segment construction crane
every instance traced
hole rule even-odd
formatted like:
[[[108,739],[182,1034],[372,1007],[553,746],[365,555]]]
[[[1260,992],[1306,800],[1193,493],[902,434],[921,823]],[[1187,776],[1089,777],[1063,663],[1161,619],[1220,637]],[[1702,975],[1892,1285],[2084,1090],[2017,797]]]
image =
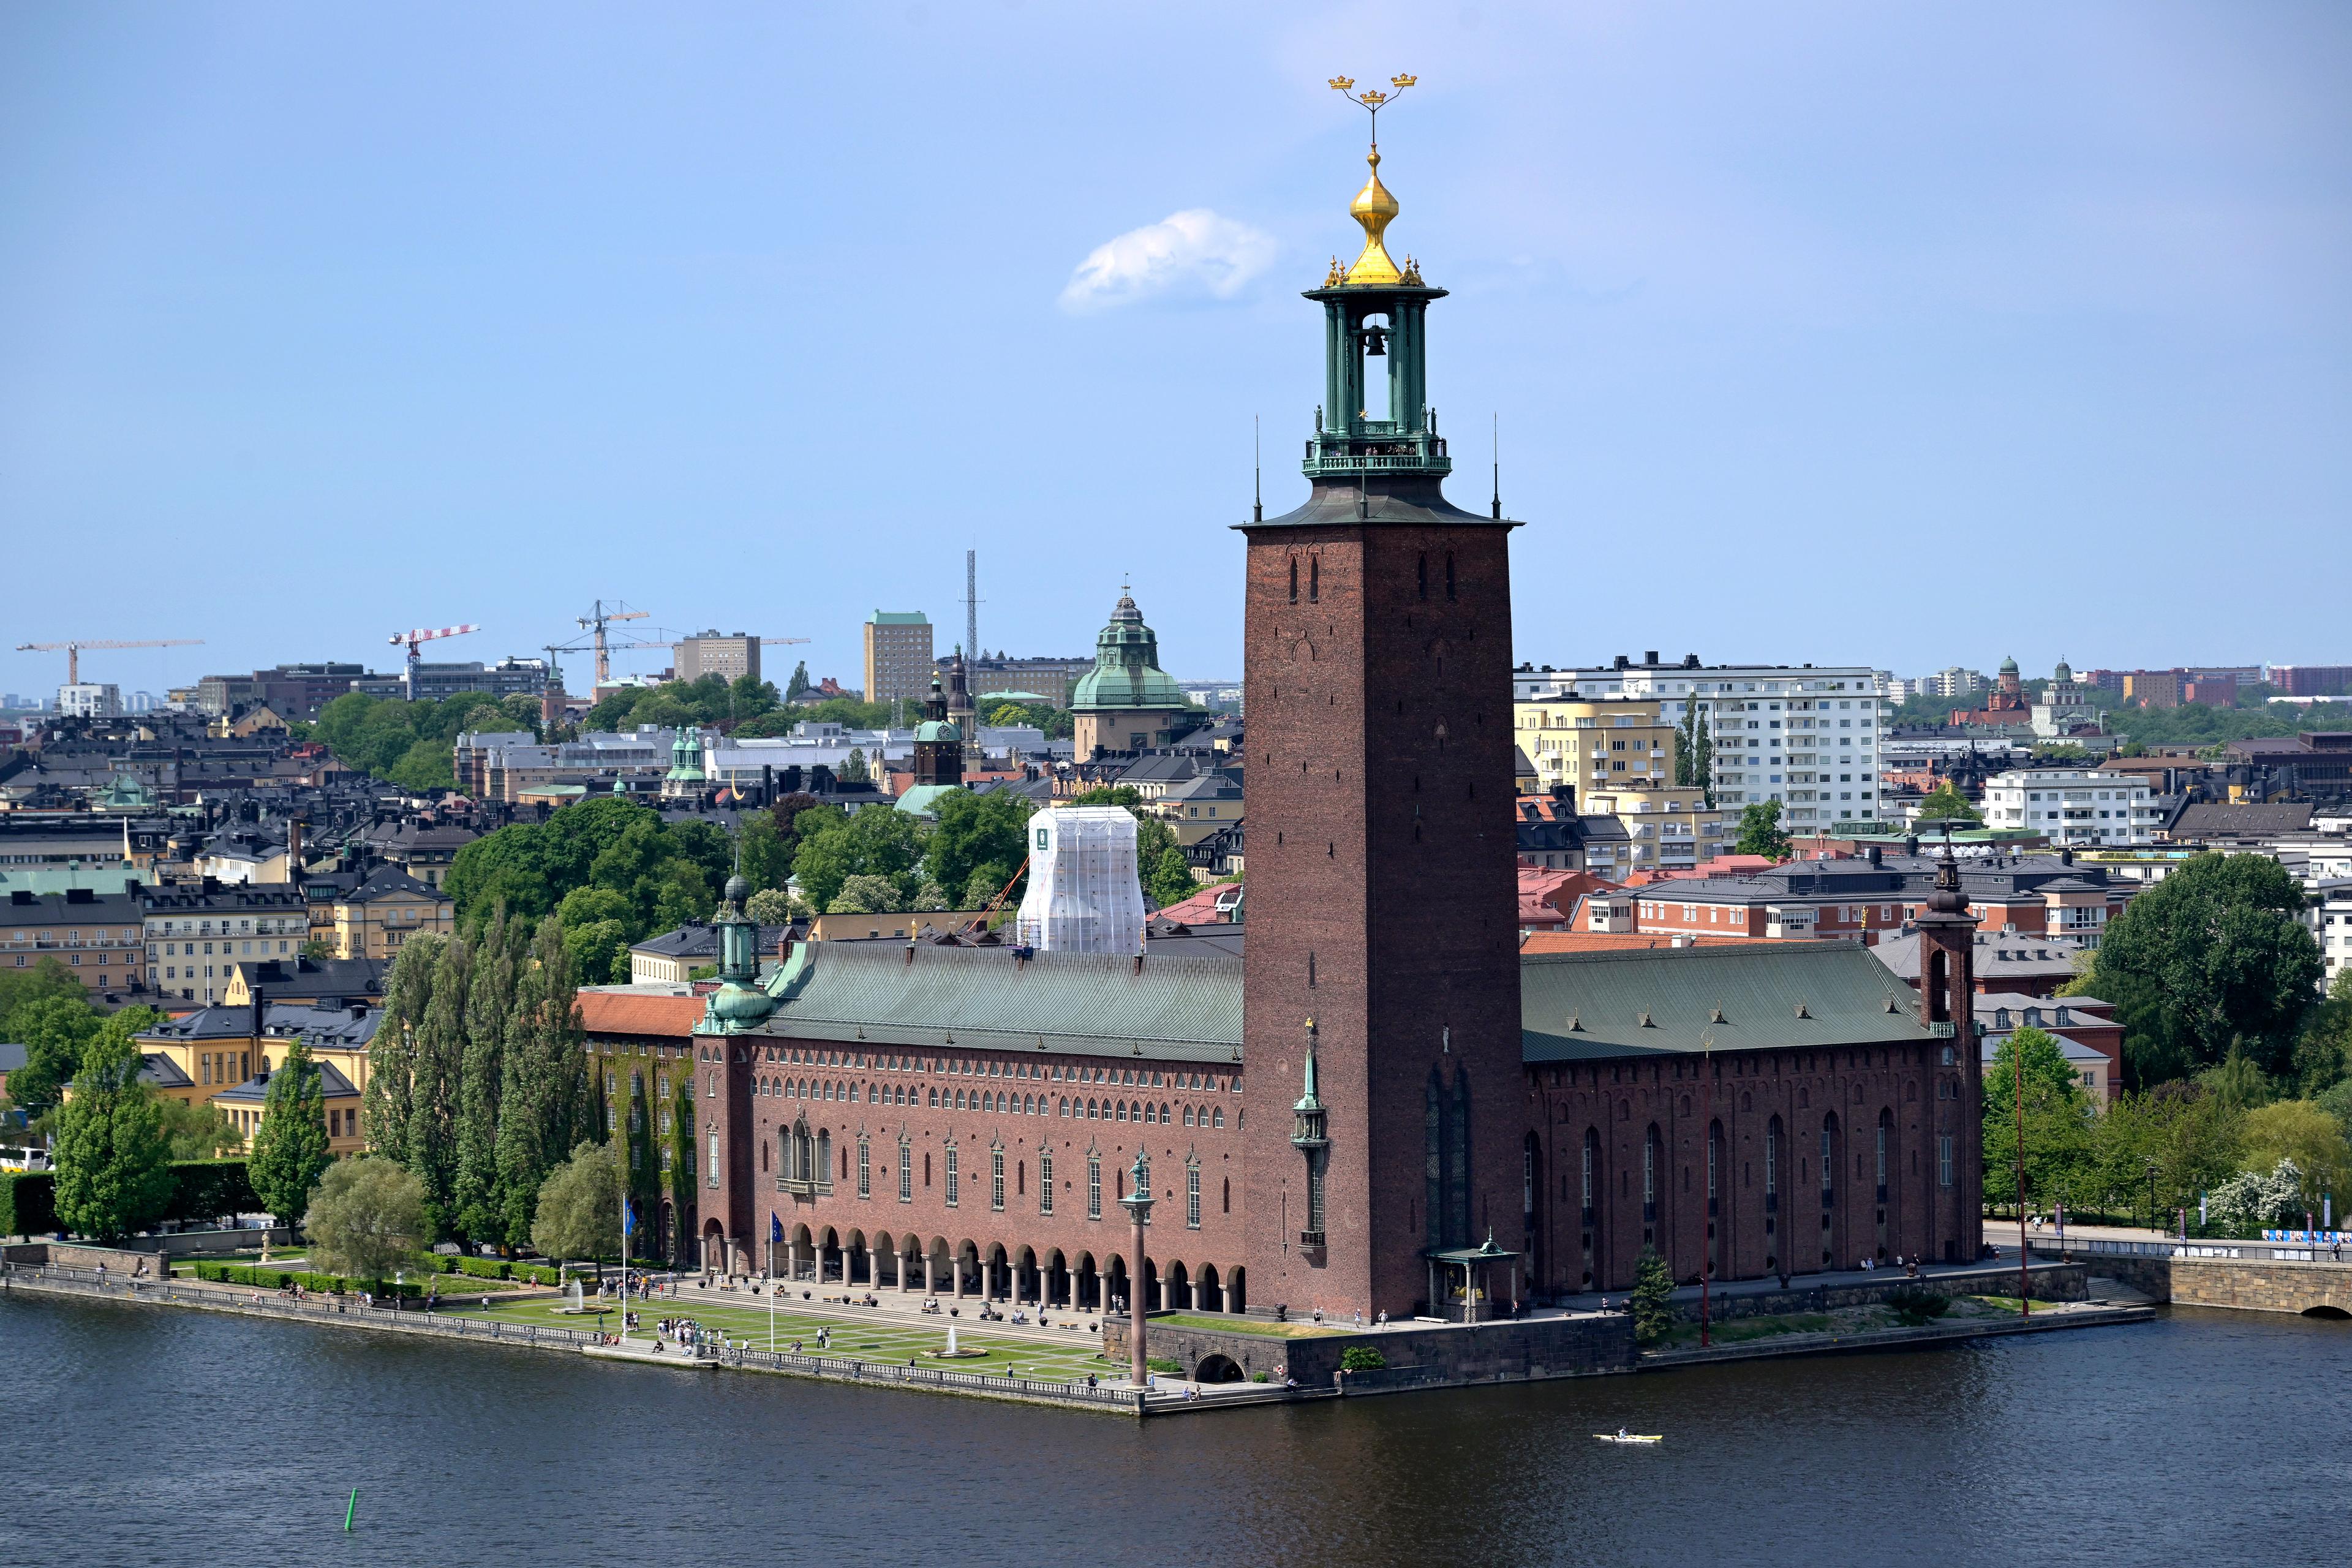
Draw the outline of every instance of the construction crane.
[[[418,645],[424,642],[473,633],[482,629],[478,625],[467,624],[447,627],[413,630],[391,636],[387,641],[393,646],[406,646],[405,676],[405,691],[411,700],[415,699],[419,669]]]
[[[68,685],[79,685],[79,653],[82,648],[114,649],[201,645],[203,639],[173,638],[128,640],[74,639],[17,645],[17,651],[52,651],[62,649],[68,653]]]
[[[593,628],[593,644],[596,683],[601,686],[610,681],[609,647],[606,631],[607,626],[614,622],[647,618],[649,612],[626,609],[624,602],[616,600],[614,609],[607,610],[603,600],[594,601],[590,616],[576,617],[576,624],[583,628]]]

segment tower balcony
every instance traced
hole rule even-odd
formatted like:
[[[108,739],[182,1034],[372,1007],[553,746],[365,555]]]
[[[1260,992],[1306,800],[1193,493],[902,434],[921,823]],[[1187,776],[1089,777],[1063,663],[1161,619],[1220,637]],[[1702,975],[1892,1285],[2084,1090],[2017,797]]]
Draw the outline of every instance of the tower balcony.
[[[1355,431],[1319,434],[1307,441],[1302,473],[1309,479],[1356,474],[1405,473],[1442,478],[1452,473],[1452,465],[1444,438],[1423,431],[1403,431],[1389,421],[1361,421]]]

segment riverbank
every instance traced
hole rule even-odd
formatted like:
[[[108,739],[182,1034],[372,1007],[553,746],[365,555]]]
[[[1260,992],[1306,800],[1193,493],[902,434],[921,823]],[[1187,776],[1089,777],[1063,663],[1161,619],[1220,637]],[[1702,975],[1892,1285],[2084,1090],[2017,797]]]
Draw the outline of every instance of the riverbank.
[[[1759,1360],[1952,1343],[1970,1339],[2143,1321],[2156,1315],[2148,1306],[2102,1300],[2038,1303],[2030,1319],[1974,1311],[1920,1326],[1860,1323],[1771,1325],[1753,1317],[1726,1330],[1747,1336],[1733,1343],[1636,1351],[1623,1313],[1596,1313],[1509,1323],[1423,1326],[1360,1334],[1328,1331],[1319,1340],[1280,1342],[1293,1363],[1287,1381],[1198,1382],[1166,1376],[1149,1391],[1103,1377],[1032,1375],[1052,1352],[1012,1350],[1001,1373],[926,1364],[919,1351],[902,1360],[757,1348],[739,1323],[694,1352],[644,1337],[615,1342],[604,1333],[482,1313],[371,1307],[357,1298],[295,1298],[255,1289],[123,1279],[82,1269],[16,1264],[0,1270],[0,1291],[207,1311],[671,1367],[749,1372],[1136,1416],[1150,1416],[1388,1393],[1659,1371],[1713,1362]],[[1154,1320],[1152,1348],[1208,1363],[1216,1349],[1190,1342],[1228,1336],[1161,1330]],[[1338,1356],[1351,1343],[1405,1357],[1405,1363],[1338,1375]],[[665,1300],[640,1303],[640,1315],[707,1316],[712,1310],[697,1302]],[[885,1331],[852,1319],[829,1325],[828,1340]],[[1328,1352],[1330,1367],[1295,1365],[1308,1347]]]

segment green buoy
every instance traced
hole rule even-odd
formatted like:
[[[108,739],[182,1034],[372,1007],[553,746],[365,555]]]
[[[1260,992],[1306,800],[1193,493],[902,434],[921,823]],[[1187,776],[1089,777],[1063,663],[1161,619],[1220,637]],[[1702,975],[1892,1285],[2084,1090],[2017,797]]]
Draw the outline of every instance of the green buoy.
[[[347,1506],[345,1527],[346,1533],[352,1533],[356,1505],[357,1489],[355,1485],[352,1489]]]

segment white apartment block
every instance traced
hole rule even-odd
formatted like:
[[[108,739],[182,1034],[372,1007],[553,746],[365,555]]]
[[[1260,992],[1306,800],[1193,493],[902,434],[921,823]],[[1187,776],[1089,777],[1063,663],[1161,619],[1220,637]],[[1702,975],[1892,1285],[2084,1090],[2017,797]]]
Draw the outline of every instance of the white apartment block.
[[[1659,701],[1662,721],[1678,726],[1694,702],[1714,742],[1713,784],[1727,821],[1742,806],[1772,799],[1782,803],[1782,825],[1795,832],[1823,831],[1841,822],[1876,823],[1882,771],[1881,741],[1890,676],[1866,667],[1701,666],[1692,655],[1678,664],[1661,664],[1654,652],[1641,665],[1621,658],[1612,667],[1539,671],[1523,668],[1514,674],[1514,699],[1524,701],[1546,697],[1620,698]]]
[[[2156,812],[2145,784],[2130,784],[2116,775],[2074,769],[2020,769],[1993,775],[1985,785],[1982,806],[1987,828],[2021,828],[2044,835],[2056,845],[2143,845],[2152,842]]]
[[[2338,885],[2326,891],[2321,903],[2308,917],[2313,922],[2324,960],[2324,970],[2318,984],[2325,992],[2341,972],[2352,969],[2352,885]]]

